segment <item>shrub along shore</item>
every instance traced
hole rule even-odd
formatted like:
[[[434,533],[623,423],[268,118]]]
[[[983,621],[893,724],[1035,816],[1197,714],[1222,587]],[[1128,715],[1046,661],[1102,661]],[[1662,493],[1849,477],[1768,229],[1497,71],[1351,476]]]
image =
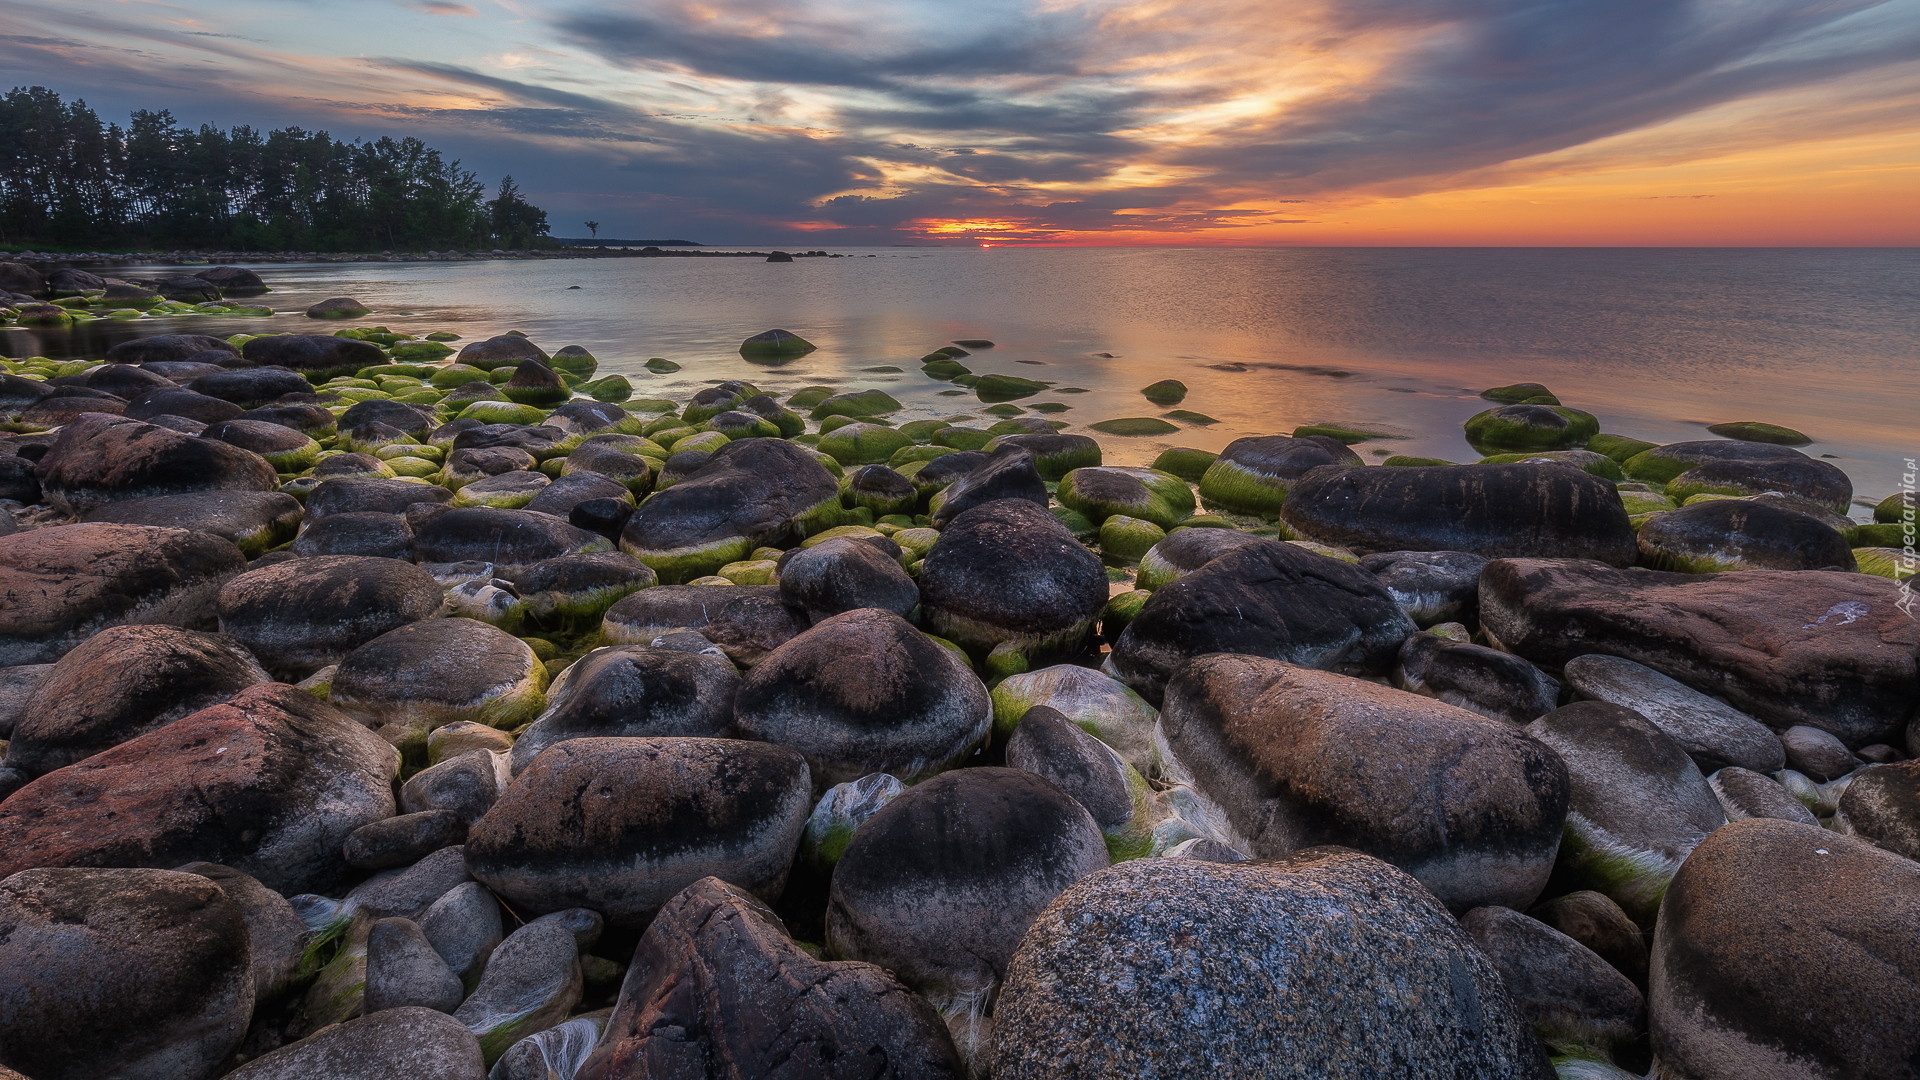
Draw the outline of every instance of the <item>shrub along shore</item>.
[[[1074,426],[1019,403],[1058,389],[991,370],[992,341],[960,339],[920,358],[921,373],[977,400],[960,414],[908,422],[886,392],[822,384],[774,394],[732,379],[677,397],[643,397],[582,347],[366,327],[300,334],[145,336],[91,359],[0,361],[0,1075],[585,1080],[672,1076],[1097,1077],[1691,1077],[1896,1075],[1920,1050],[1920,1027],[1900,1005],[1920,994],[1919,624],[1910,613],[1911,495],[1886,496],[1862,525],[1847,474],[1801,449],[1807,435],[1756,421],[1715,426],[1719,438],[1660,445],[1612,432],[1538,383],[1493,388],[1465,431],[1482,460],[1362,459],[1349,447],[1376,435],[1327,425],[1162,453],[1150,468],[1105,465],[1103,444],[1171,428],[1151,415]],[[0,265],[6,318],[26,326],[267,307],[260,277],[225,266],[142,285],[18,263]],[[803,356],[812,344],[776,329],[740,343],[747,358]],[[309,308],[314,327],[368,310],[342,296]],[[1172,379],[1141,390],[1156,408],[1185,403]]]

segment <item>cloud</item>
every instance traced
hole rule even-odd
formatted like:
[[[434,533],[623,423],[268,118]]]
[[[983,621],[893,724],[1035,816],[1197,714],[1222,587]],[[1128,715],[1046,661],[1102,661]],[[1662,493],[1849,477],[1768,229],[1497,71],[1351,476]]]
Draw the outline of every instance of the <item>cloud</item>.
[[[454,2],[450,0],[412,0],[404,5],[431,15],[477,17],[481,14],[477,9],[467,4]]]

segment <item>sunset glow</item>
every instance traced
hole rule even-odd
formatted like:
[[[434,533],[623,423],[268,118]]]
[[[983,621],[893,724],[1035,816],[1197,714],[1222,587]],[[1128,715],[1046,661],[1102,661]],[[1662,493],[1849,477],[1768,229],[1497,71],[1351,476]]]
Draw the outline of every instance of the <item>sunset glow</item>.
[[[708,242],[1369,245],[1908,245],[1920,242],[1920,2],[1756,0],[1628,6],[1589,0],[1547,6],[1500,0],[1468,8],[1429,0],[1380,7],[1319,1],[1281,7],[1249,0],[1009,0],[864,4],[843,0],[672,0],[524,5],[515,0],[349,0],[321,5],[282,0],[215,12],[184,3],[17,0],[0,10],[0,50],[11,84],[48,86],[123,123],[131,108],[170,108],[180,122],[322,128],[342,137],[418,134],[494,180],[509,172],[552,217],[557,235],[585,235],[575,219],[597,218],[604,236],[683,236]]]

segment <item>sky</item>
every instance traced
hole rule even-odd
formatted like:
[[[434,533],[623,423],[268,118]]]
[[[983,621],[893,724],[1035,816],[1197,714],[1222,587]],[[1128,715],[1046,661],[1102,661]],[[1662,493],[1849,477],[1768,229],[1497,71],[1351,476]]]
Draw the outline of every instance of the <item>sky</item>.
[[[47,86],[122,122],[132,108],[168,108],[181,123],[324,129],[341,138],[416,135],[493,182],[508,173],[549,216],[553,234],[634,238],[685,238],[713,244],[1127,244],[1579,246],[1910,246],[1920,242],[1920,0],[585,0],[256,0],[215,5],[144,0],[0,0],[0,83]]]

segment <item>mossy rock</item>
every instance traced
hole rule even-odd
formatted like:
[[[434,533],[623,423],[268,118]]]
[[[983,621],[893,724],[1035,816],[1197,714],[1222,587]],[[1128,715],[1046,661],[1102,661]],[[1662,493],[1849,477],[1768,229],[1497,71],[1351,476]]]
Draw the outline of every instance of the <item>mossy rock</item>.
[[[1485,411],[1469,419],[1464,425],[1467,442],[1483,455],[1522,451],[1582,449],[1598,433],[1598,419],[1591,414],[1563,407],[1532,404],[1516,404]]]
[[[1197,483],[1218,456],[1216,453],[1190,448],[1172,448],[1161,453],[1152,464],[1153,469],[1174,475],[1190,483]]]
[[[1403,436],[1336,425],[1301,425],[1292,432],[1292,437],[1324,436],[1336,439],[1346,445],[1353,445],[1363,442],[1380,439],[1405,438]]]
[[[614,374],[581,385],[576,389],[596,400],[609,403],[620,403],[628,401],[632,394],[632,387],[628,379],[621,375]]]
[[[718,570],[717,575],[736,585],[766,585],[771,583],[777,566],[777,561],[770,559],[750,559],[726,564]]]
[[[720,413],[706,422],[705,430],[723,433],[731,440],[751,438],[779,438],[783,434],[773,422],[756,414],[736,410]]]
[[[900,425],[898,429],[918,443],[929,443],[939,431],[949,425],[949,420],[914,420]]]
[[[1912,492],[1896,492],[1875,505],[1873,515],[1875,522],[1892,524],[1905,522],[1914,518],[1916,513],[1920,513],[1920,497]]]
[[[878,416],[898,411],[902,408],[901,404],[891,396],[877,389],[835,395],[825,399],[813,408],[810,415],[813,420],[822,420],[831,416],[844,416],[864,418]]]
[[[837,394],[837,388],[821,386],[802,387],[786,399],[786,405],[795,409],[811,409]]]
[[[1153,522],[1125,515],[1116,514],[1107,518],[1100,526],[1098,535],[1101,554],[1108,560],[1128,564],[1137,563],[1144,554],[1166,536],[1165,530]]]
[[[360,378],[404,377],[416,380],[425,380],[444,369],[427,364],[405,363],[391,363],[361,369],[357,374]]]
[[[994,373],[981,376],[973,386],[976,396],[983,402],[1005,402],[1036,395],[1049,389],[1048,384],[1015,376]]]
[[[1002,417],[1010,417],[1023,414],[1027,411],[1020,407],[1009,404],[998,404],[982,410],[987,415]]]
[[[915,462],[924,462],[959,451],[955,448],[943,446],[911,445],[902,447],[891,455],[886,464],[897,470],[904,465]]]
[[[894,427],[891,422],[882,417],[868,417],[833,416],[825,419],[819,425],[818,434],[823,436],[837,429],[851,424],[862,423],[885,427]]]
[[[1162,414],[1162,418],[1200,426],[1210,425],[1220,422],[1216,418],[1200,413],[1187,410],[1172,410],[1166,413]]]
[[[700,451],[710,453],[716,452],[728,444],[731,440],[726,434],[714,431],[702,431],[676,439],[671,448],[675,454],[687,451]]]
[[[1550,402],[1540,402],[1536,399],[1555,397],[1543,384],[1533,383],[1521,383],[1487,389],[1479,394],[1481,398],[1506,404],[1535,403],[1558,404],[1557,399]]]
[[[1618,493],[1625,509],[1630,518],[1648,514],[1676,509],[1678,504],[1658,493],[1632,490],[1620,490]]]
[[[597,368],[597,359],[587,350],[580,346],[572,345],[562,348],[551,355],[547,365],[557,372],[583,377],[591,376]]]
[[[682,366],[664,358],[655,357],[646,361],[644,366],[648,371],[658,374],[669,374],[682,370]]]
[[[404,456],[386,459],[387,466],[394,472],[396,477],[409,477],[427,479],[434,477],[441,471],[441,463],[415,456]]]
[[[1134,437],[1170,434],[1181,430],[1176,426],[1158,418],[1144,417],[1131,417],[1101,421],[1089,425],[1092,429],[1109,435]]]
[[[1084,542],[1092,542],[1099,536],[1099,525],[1085,515],[1073,509],[1056,505],[1049,510],[1076,538]]]
[[[1853,549],[1857,572],[1879,576],[1903,582],[1912,580],[1920,566],[1909,559],[1903,547],[1863,547]]]
[[[1164,407],[1179,404],[1187,395],[1188,389],[1184,383],[1170,379],[1156,382],[1144,388],[1139,392],[1151,402]]]
[[[1060,504],[1099,522],[1115,516],[1126,516],[1150,521],[1161,530],[1171,529],[1196,509],[1193,491],[1184,480],[1170,473],[1122,466],[1103,466],[1075,469],[1066,473],[1058,485],[1056,494]]]
[[[440,359],[452,354],[454,350],[443,342],[428,340],[399,342],[390,349],[390,354],[397,359],[411,361],[431,361]]]
[[[473,402],[462,409],[457,418],[478,420],[487,424],[509,424],[538,425],[546,419],[547,412],[532,405],[503,401],[482,400]]]
[[[988,444],[995,436],[992,432],[975,428],[959,426],[948,426],[936,433],[933,440],[935,444],[957,450],[979,450]]]
[[[767,359],[796,357],[814,351],[818,347],[804,338],[783,329],[772,329],[744,340],[739,348],[740,355],[748,359]]]
[[[1886,547],[1891,548],[1904,548],[1913,538],[1913,534],[1909,533],[1907,525],[1898,523],[1876,523],[1855,526],[1846,531],[1851,546],[1866,548]]]
[[[1028,408],[1033,411],[1048,414],[1055,414],[1071,410],[1071,406],[1058,402],[1042,402],[1029,404]]]
[[[641,399],[630,399],[621,403],[629,413],[648,413],[655,414],[676,412],[679,407],[678,403],[669,399],[659,398],[643,398]]]
[[[1458,463],[1442,459],[1427,457],[1400,455],[1394,455],[1386,458],[1380,463],[1384,466],[1425,467],[1434,466],[1450,466]]]
[[[1627,460],[1648,450],[1656,448],[1658,444],[1614,434],[1600,433],[1589,440],[1585,449],[1608,457],[1616,462],[1624,464]]]
[[[933,379],[949,381],[957,377],[971,374],[971,369],[948,357],[941,357],[923,364],[921,369],[922,373]]]
[[[896,429],[868,423],[851,423],[822,434],[818,448],[844,466],[887,463],[897,451],[914,444],[911,438]]]
[[[1560,461],[1573,465],[1590,474],[1618,483],[1625,479],[1618,463],[1603,455],[1588,450],[1565,450],[1561,451],[1543,451],[1531,453],[1515,453],[1492,455],[1484,458],[1477,464],[1502,464],[1541,460]]]
[[[1809,436],[1792,429],[1762,422],[1747,421],[1716,424],[1706,427],[1709,433],[1733,440],[1791,446],[1807,445],[1813,441]]]

